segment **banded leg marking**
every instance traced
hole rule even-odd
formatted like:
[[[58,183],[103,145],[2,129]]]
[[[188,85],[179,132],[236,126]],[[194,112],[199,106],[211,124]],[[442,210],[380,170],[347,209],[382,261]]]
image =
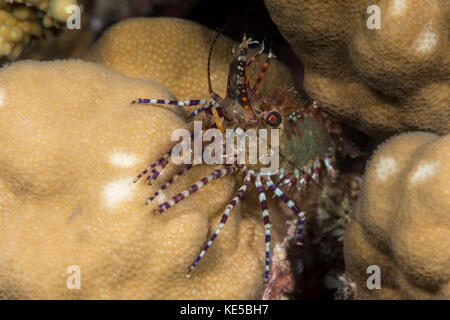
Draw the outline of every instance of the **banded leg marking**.
[[[246,64],[245,69],[246,73],[248,70],[248,68],[252,63],[253,62],[257,59],[257,57],[261,55],[265,48],[264,44],[264,40],[261,45],[261,49],[251,58],[250,58]],[[249,44],[251,43],[250,41]]]
[[[257,81],[254,86],[251,90],[252,93],[254,94],[257,90],[261,83],[267,69],[269,65],[270,61],[273,57],[275,57],[271,51],[270,51],[260,73]]]
[[[265,234],[265,251],[266,255],[265,266],[265,276],[266,282],[269,277],[270,271],[270,246],[271,234],[270,230],[271,226],[270,221],[266,196],[261,181],[261,175],[257,173],[255,181],[255,185],[257,189],[261,206],[264,224]]]
[[[168,165],[169,161],[168,156],[163,159],[162,159],[157,166],[155,166],[151,173],[147,178],[147,182],[150,186],[154,180],[155,182],[156,180],[164,168]]]
[[[223,169],[216,170],[208,175],[209,176],[204,177],[189,187],[185,190],[179,193],[169,200],[159,205],[158,208],[153,211],[156,213],[161,213],[188,197],[210,182],[210,181],[218,179],[225,176],[230,175],[236,172],[238,168],[237,166],[230,166],[232,167],[227,167]]]
[[[153,163],[147,168],[140,173],[133,181],[133,183],[135,183],[145,175],[152,169],[163,164],[166,160],[168,163],[168,157],[169,159],[172,150],[169,151],[169,152],[165,154],[159,159]],[[166,162],[166,165],[163,165],[163,169],[167,164]],[[153,174],[153,171],[152,172]]]
[[[208,103],[208,101],[201,99],[203,100],[190,100],[180,101],[176,100],[160,99],[152,99],[140,98],[132,101],[131,103],[134,104],[140,103],[141,104],[159,104],[166,105],[187,106],[191,106],[202,105]]]
[[[191,273],[205,254],[208,249],[210,248],[214,241],[217,237],[227,221],[228,218],[231,211],[239,202],[242,198],[245,193],[250,182],[253,172],[251,169],[247,174],[244,179],[243,185],[239,189],[235,196],[227,206],[223,214],[219,225],[217,229],[212,236],[199,255],[193,263],[189,268],[186,277],[189,278]]]
[[[163,185],[160,188],[160,189],[155,192],[152,196],[147,199],[146,204],[147,205],[152,201],[160,194],[166,189],[170,186],[169,185],[176,181],[178,178],[188,172],[193,166],[194,165],[190,164],[186,166],[183,169],[178,172],[168,181]]]
[[[297,231],[296,238],[296,242],[300,244],[300,239],[303,229],[303,225],[305,221],[305,213],[299,208],[297,206],[280,188],[276,186],[270,178],[267,179],[267,184],[282,201],[286,203],[289,208],[294,211],[294,212],[299,218],[299,225]]]
[[[216,106],[216,101],[213,101],[209,103],[208,106],[202,107],[201,107],[198,109],[197,109],[190,114],[191,119],[202,112],[208,112],[215,104]]]

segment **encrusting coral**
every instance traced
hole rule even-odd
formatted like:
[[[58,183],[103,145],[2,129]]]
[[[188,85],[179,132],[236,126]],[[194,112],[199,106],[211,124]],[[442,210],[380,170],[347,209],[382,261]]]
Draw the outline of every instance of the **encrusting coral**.
[[[65,20],[74,12],[67,10],[72,6],[77,4],[77,0],[0,0],[0,57],[5,56],[10,60],[16,60],[25,46],[30,42],[32,38],[39,38],[52,33],[55,28],[65,27]]]
[[[359,0],[355,1],[339,0],[316,1],[264,0],[273,20],[305,65],[304,87],[313,98],[319,100],[324,110],[347,121],[361,130],[377,138],[381,138],[400,132],[416,130],[426,130],[441,134],[448,134],[450,126],[450,56],[448,52],[449,44],[450,2],[446,0]]]
[[[239,207],[235,208],[220,236],[189,279],[185,277],[187,270],[218,223],[224,208],[235,190],[235,180],[227,177],[211,183],[164,214],[152,214],[153,205],[145,206],[145,200],[158,186],[149,186],[143,181],[133,184],[133,177],[162,154],[169,143],[172,130],[186,126],[184,116],[177,107],[129,105],[137,97],[175,98],[173,94],[154,80],[129,78],[112,69],[95,63],[74,60],[48,62],[18,62],[0,70],[0,250],[0,298],[45,299],[73,298],[78,299],[151,299],[248,299],[261,297],[264,275],[264,233],[262,220],[258,211],[247,212]],[[211,166],[197,166],[167,193],[174,194],[211,171]],[[76,275],[80,275],[80,289],[76,287]],[[167,176],[176,169],[169,166]]]
[[[217,31],[211,30],[197,23],[191,21],[173,18],[135,18],[122,21],[106,31],[93,47],[83,58],[87,60],[104,64],[115,69],[128,76],[149,78],[158,81],[170,89],[180,100],[191,99],[209,99],[207,71],[208,53]],[[232,46],[237,44],[227,37],[222,35],[218,40],[213,51],[211,63],[211,79],[214,91],[221,96],[225,96],[229,65],[232,59]],[[289,88],[295,85],[291,72],[274,58],[265,75],[262,84],[262,93],[277,89],[281,86]],[[260,58],[250,66],[250,71],[254,70],[252,80],[257,78],[262,64],[266,58],[266,54],[262,54]]]
[[[450,166],[448,159],[450,152],[450,134],[442,137],[429,133],[413,132],[394,137],[379,147],[369,164],[364,178],[362,195],[353,213],[352,220],[346,233],[344,246],[346,269],[346,275],[357,283],[359,297],[366,299],[450,299],[450,196],[449,192]],[[371,274],[366,271],[371,264],[380,267],[381,289],[368,289],[366,282]]]

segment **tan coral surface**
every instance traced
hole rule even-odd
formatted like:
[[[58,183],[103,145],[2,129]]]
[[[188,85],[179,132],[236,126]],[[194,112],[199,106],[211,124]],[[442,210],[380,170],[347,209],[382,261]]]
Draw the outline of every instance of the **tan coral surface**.
[[[141,170],[165,151],[173,130],[185,126],[185,121],[177,109],[148,105],[130,105],[130,101],[140,96],[175,97],[156,81],[129,78],[107,67],[88,62],[76,61],[34,62],[25,61],[0,69],[0,298],[41,299],[81,298],[86,299],[180,299],[257,299],[262,293],[264,266],[264,233],[259,212],[255,217],[235,208],[219,237],[188,280],[185,276],[187,269],[199,253],[207,238],[216,228],[224,208],[234,192],[236,180],[228,177],[212,183],[188,199],[160,215],[154,215],[151,210],[156,204],[145,206],[145,200],[157,186],[147,186],[143,180],[133,185],[132,180]],[[173,194],[212,170],[210,166],[197,166],[167,194]],[[76,274],[70,266],[80,267],[81,289],[69,289]],[[162,179],[167,178],[174,168],[169,168]]]
[[[352,221],[346,233],[344,248],[347,275],[356,282],[360,297],[366,299],[450,299],[450,163],[448,159],[450,152],[450,134],[442,137],[432,134],[415,132],[400,135],[389,140],[378,149],[367,168],[363,189],[359,204],[353,213]],[[370,275],[366,271],[370,265],[379,265],[381,273],[381,289],[368,289],[366,282]]]
[[[381,138],[400,132],[425,129],[440,134],[448,133],[450,126],[450,63],[449,46],[450,2],[446,0],[326,0],[322,1],[312,0],[297,1],[285,0],[264,0],[274,22],[305,65],[304,88],[315,99],[320,100],[323,108],[334,115],[346,120],[363,131],[375,137]],[[380,29],[376,28],[374,17],[379,12]]]
[[[150,78],[158,81],[168,87],[180,99],[208,99],[207,65],[209,49],[217,32],[191,21],[173,18],[136,18],[122,21],[108,30],[85,56],[84,59],[101,63],[113,68],[128,76]],[[236,44],[230,39],[222,35],[218,40],[214,48],[211,65],[211,78],[214,91],[224,98],[226,90],[226,81],[232,56],[232,46]],[[296,85],[289,70],[275,59],[273,59],[262,83],[262,92],[270,92],[282,85],[289,88]],[[252,75],[250,80],[255,80],[265,59],[265,53],[251,67]],[[260,41],[264,39],[254,39]]]

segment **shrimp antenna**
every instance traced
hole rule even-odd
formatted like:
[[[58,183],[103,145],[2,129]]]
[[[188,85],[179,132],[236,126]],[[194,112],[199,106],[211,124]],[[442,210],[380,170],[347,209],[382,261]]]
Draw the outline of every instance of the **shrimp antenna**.
[[[211,59],[213,50],[216,43],[218,39],[223,32],[226,27],[228,26],[231,21],[231,18],[229,18],[216,35],[211,45],[208,56],[207,70],[208,84],[209,94],[213,93],[212,85],[211,80],[210,71]]]
[[[215,37],[210,48],[208,57],[207,70],[208,84],[209,94],[213,93],[211,78],[210,73],[210,66],[211,58],[214,46],[221,33],[220,31]]]

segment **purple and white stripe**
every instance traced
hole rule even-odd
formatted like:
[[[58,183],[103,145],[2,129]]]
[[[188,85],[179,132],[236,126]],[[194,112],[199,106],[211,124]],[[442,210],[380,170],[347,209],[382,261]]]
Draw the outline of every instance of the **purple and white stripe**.
[[[154,209],[155,213],[161,213],[173,206],[177,203],[183,200],[197,191],[205,185],[209,183],[210,181],[218,179],[225,176],[230,175],[236,172],[238,168],[237,166],[233,166],[220,169],[216,170],[208,175],[208,176],[201,179],[194,184],[190,186],[185,190],[179,193],[169,200],[159,205],[158,209]]]
[[[287,206],[295,212],[299,218],[299,225],[297,230],[296,239],[297,243],[301,242],[300,241],[300,239],[303,229],[303,225],[305,221],[305,213],[299,208],[296,205],[283,191],[276,186],[270,178],[267,179],[267,184],[281,200],[287,204]]]
[[[193,263],[189,268],[188,273],[186,277],[190,278],[190,274],[205,254],[208,249],[210,248],[214,241],[217,237],[227,221],[227,220],[232,209],[237,205],[244,195],[251,180],[251,177],[253,173],[253,170],[250,170],[247,174],[244,179],[243,185],[239,189],[235,196],[227,206],[221,219],[219,226],[203,249],[199,255]]]
[[[192,100],[180,101],[176,100],[160,99],[152,99],[140,98],[132,101],[132,104],[140,103],[145,104],[150,104],[148,103],[157,104],[169,105],[184,106],[193,106],[206,104],[209,101],[203,100]]]
[[[188,165],[178,172],[168,181],[163,185],[160,188],[160,189],[155,192],[152,196],[147,199],[146,204],[147,205],[152,201],[162,192],[169,187],[169,185],[176,181],[178,178],[188,172],[193,166],[194,165],[190,164]]]
[[[216,101],[211,101],[208,106],[197,109],[193,112],[190,115],[191,118],[194,117],[202,112],[206,112],[211,109],[215,104],[216,106]]]
[[[167,154],[167,158],[165,154],[164,158],[161,159],[156,167],[152,170],[150,175],[147,177],[147,181],[150,186],[154,180],[155,181],[158,177],[164,168],[168,165],[169,161],[169,157]]]
[[[269,214],[268,209],[267,201],[261,181],[261,175],[258,173],[256,177],[255,185],[257,189],[259,195],[259,199],[261,206],[263,218],[265,231],[265,248],[266,254],[265,277],[266,281],[269,277],[270,269],[270,246],[271,234],[270,230],[271,226]]]
[[[168,163],[168,158],[170,157],[171,151],[162,156],[162,157],[153,163],[147,168],[138,175],[133,181],[133,183],[135,183],[141,178],[145,175],[152,169],[164,162],[167,161]],[[163,168],[168,164],[166,163]]]

